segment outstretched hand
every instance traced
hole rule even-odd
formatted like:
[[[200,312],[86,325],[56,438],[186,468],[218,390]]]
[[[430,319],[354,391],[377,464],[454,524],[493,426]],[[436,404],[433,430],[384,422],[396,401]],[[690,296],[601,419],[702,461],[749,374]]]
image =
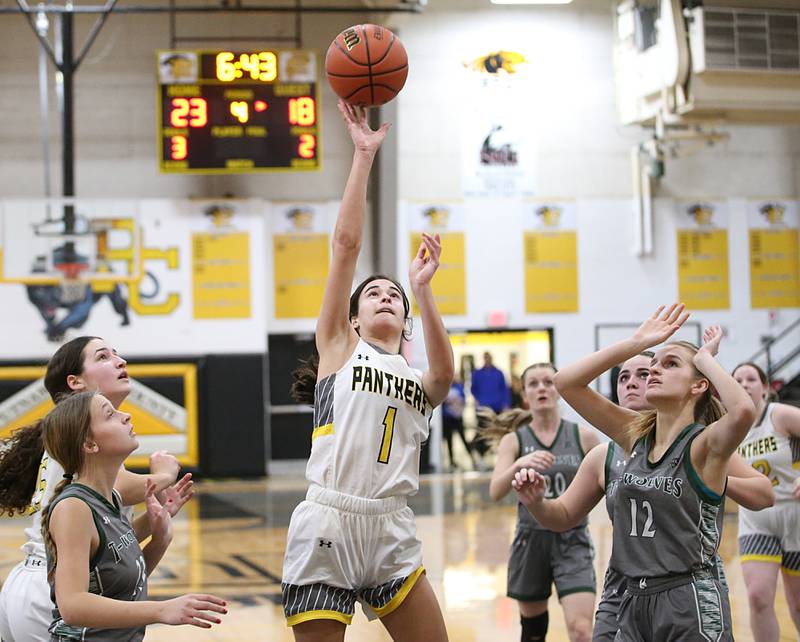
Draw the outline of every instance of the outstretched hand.
[[[167,507],[162,505],[156,497],[156,485],[149,477],[146,482],[146,491],[145,498],[146,510],[153,540],[170,542],[172,537],[172,529],[171,516]]]
[[[213,595],[205,594],[188,594],[159,603],[159,609],[158,622],[171,625],[191,625],[201,628],[209,628],[214,624],[221,624],[221,618],[215,614],[227,614],[227,601]]]
[[[377,130],[373,130],[369,125],[367,116],[368,112],[365,107],[351,105],[339,99],[338,106],[353,142],[357,150],[368,152],[372,154],[376,153],[380,147],[390,127],[390,123],[383,123]]]
[[[545,478],[533,469],[527,469],[523,468],[516,473],[514,478],[511,483],[518,495],[518,499],[525,506],[543,501],[546,489]]]
[[[429,284],[432,278],[439,266],[442,248],[439,234],[432,236],[423,231],[420,246],[413,260],[409,269],[409,277],[412,288]]]
[[[167,509],[172,518],[179,512],[183,505],[191,499],[194,495],[192,473],[186,473],[178,482],[166,488],[156,495],[157,500]]]
[[[664,342],[680,328],[690,316],[690,312],[685,312],[684,304],[673,303],[670,307],[660,306],[653,315],[642,323],[632,337],[639,347],[639,352]]]
[[[718,353],[721,340],[723,336],[723,331],[719,325],[714,325],[709,327],[704,331],[703,338],[703,346],[698,350],[698,354],[704,352],[708,352],[714,358]]]

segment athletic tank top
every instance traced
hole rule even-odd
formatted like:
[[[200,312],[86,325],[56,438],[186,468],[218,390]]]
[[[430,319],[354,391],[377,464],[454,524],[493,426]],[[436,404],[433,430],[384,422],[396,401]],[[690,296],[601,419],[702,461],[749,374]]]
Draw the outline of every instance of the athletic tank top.
[[[53,509],[60,502],[69,497],[77,498],[89,505],[100,540],[97,552],[89,564],[89,592],[113,599],[129,601],[146,600],[148,595],[146,565],[137,539],[130,523],[121,513],[121,503],[117,492],[113,491],[113,505],[93,489],[78,483],[73,482],[66,487],[53,504]],[[56,600],[55,585],[51,582],[51,598],[56,606],[53,611],[53,622],[50,627],[51,639],[59,642],[93,640],[108,642],[139,642],[144,638],[145,626],[125,629],[95,629],[66,625],[60,616]],[[48,570],[53,562],[48,557]]]
[[[624,470],[625,465],[624,450],[611,440],[608,444],[608,450],[605,462],[605,485],[606,507],[613,526],[614,503],[619,480]],[[624,591],[623,580],[625,576],[615,571],[609,564],[605,582],[606,588],[610,584]],[[712,572],[727,592],[728,587],[721,557],[717,551]]]
[[[45,451],[41,459],[38,473],[36,486],[28,512],[31,516],[31,523],[24,531],[27,539],[20,549],[27,555],[35,555],[43,559],[47,558],[41,528],[41,511],[50,502],[56,485],[62,480],[64,473],[63,467]],[[127,506],[123,508],[123,513],[129,521],[133,519],[133,506]]]
[[[539,450],[548,450],[554,457],[554,462],[552,466],[541,473],[545,479],[546,487],[545,498],[556,498],[561,496],[572,481],[584,456],[580,442],[578,425],[562,419],[553,442],[549,447],[545,446],[536,436],[531,426],[526,425],[516,430],[520,456]],[[518,524],[536,529],[547,530],[537,522],[524,506],[519,502],[518,507]],[[584,527],[587,523],[586,517],[576,528]]]
[[[625,464],[624,450],[617,445],[614,441],[609,441],[608,446],[604,469],[605,493],[605,499],[607,511],[613,527],[614,511],[614,504],[619,480],[624,470]]]
[[[648,462],[653,432],[636,442],[617,486],[614,514],[613,542],[611,565],[630,578],[655,577],[684,574],[702,569],[711,570],[721,537],[723,510],[723,496],[718,495],[705,486],[691,463],[690,448],[692,441],[705,427],[699,424],[691,424],[685,428],[656,463]]]
[[[772,413],[776,404],[769,403],[766,407],[758,423],[751,428],[738,450],[740,455],[757,470],[771,480],[775,494],[776,502],[795,501],[792,494],[792,487],[800,466],[800,439],[792,437],[788,438],[776,431],[772,422]]]
[[[417,493],[419,483],[419,465],[421,445],[428,437],[431,408],[422,387],[422,373],[410,367],[403,356],[384,352],[359,339],[354,352],[341,369],[318,382],[315,389],[314,424],[311,453],[305,474],[309,481],[321,487],[364,498],[376,499]]]

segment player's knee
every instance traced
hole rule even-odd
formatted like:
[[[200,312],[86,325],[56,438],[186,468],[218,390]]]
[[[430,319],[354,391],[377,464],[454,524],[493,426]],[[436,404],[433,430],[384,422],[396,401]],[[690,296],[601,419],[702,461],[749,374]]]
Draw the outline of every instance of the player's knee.
[[[521,642],[544,642],[547,631],[549,622],[549,615],[547,611],[537,616],[531,617],[521,616],[521,625],[522,627]]]
[[[774,595],[771,591],[765,590],[765,587],[757,584],[747,586],[747,588],[749,605],[751,610],[758,613],[768,611],[774,608]]]
[[[566,624],[569,638],[571,642],[590,642],[592,638],[592,622],[591,617],[578,616],[567,619]]]

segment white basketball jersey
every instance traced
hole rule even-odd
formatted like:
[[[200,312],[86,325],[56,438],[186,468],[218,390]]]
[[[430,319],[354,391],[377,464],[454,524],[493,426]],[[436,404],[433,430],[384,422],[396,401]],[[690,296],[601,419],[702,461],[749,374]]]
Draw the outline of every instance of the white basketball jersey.
[[[359,339],[357,346],[345,365],[337,372],[317,382],[315,393],[314,424],[311,453],[305,474],[309,481],[322,487],[351,495],[373,499],[413,494],[418,490],[421,443],[428,437],[431,409],[422,387],[422,373],[410,367],[403,356],[386,353]]]
[[[63,479],[64,471],[61,465],[46,452],[43,453],[37,477],[37,484],[28,513],[32,515],[31,524],[24,530],[27,540],[20,549],[27,555],[36,555],[42,558],[46,558],[46,553],[41,528],[42,509],[49,504],[58,483]],[[129,521],[133,521],[133,506],[122,506],[122,513]],[[77,481],[77,474],[73,480]]]
[[[800,465],[800,440],[796,438],[789,438],[775,431],[771,417],[775,404],[769,404],[765,410],[760,422],[751,428],[738,450],[739,454],[752,466],[771,480],[777,501],[793,501],[792,488],[795,479],[799,474],[797,469]]]
[[[64,471],[60,464],[46,452],[43,453],[37,477],[37,483],[29,511],[32,516],[31,525],[25,529],[25,534],[28,539],[21,548],[24,553],[36,555],[45,558],[46,554],[41,529],[41,520],[42,510],[51,500],[55,487],[63,477]]]

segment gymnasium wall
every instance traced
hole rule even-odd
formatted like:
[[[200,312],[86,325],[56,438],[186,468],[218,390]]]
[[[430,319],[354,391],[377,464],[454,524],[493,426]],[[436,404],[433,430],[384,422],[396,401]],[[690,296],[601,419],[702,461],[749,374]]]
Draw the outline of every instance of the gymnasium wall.
[[[630,322],[651,313],[657,304],[677,299],[676,229],[687,227],[686,202],[723,201],[729,230],[730,308],[694,313],[696,321],[723,323],[729,334],[720,360],[729,367],[758,350],[760,336],[778,331],[799,316],[797,307],[773,311],[751,308],[747,216],[749,199],[795,199],[800,187],[800,127],[730,126],[730,140],[683,157],[666,159],[666,173],[656,193],[653,255],[642,258],[634,256],[634,219],[631,147],[647,139],[647,132],[620,126],[615,115],[613,72],[613,21],[609,2],[577,0],[568,7],[521,8],[494,6],[480,0],[432,3],[421,17],[402,17],[402,34],[410,55],[411,75],[399,102],[400,197],[417,204],[448,205],[465,213],[468,314],[448,320],[451,327],[484,328],[490,311],[507,311],[511,327],[554,326],[556,361],[566,363],[593,349],[595,323]],[[535,79],[535,89],[522,93],[530,119],[526,136],[532,149],[533,185],[524,182],[513,198],[469,196],[470,184],[464,179],[464,154],[475,153],[464,144],[471,119],[482,123],[471,101],[480,98],[469,64],[500,50],[523,53],[528,62],[527,74]],[[523,246],[520,234],[521,208],[534,208],[534,202],[570,202],[577,218],[580,305],[578,314],[528,314],[524,313]],[[401,222],[398,270],[405,269],[407,222]],[[418,345],[415,354],[421,364],[425,353]]]
[[[728,231],[729,307],[695,313],[696,321],[723,323],[729,334],[720,360],[728,367],[756,351],[761,334],[776,332],[798,317],[798,308],[751,309],[747,219],[753,199],[797,199],[800,183],[800,129],[785,127],[730,127],[730,140],[683,158],[669,159],[655,205],[654,253],[641,259],[634,254],[631,150],[647,133],[618,125],[614,109],[611,12],[607,0],[576,0],[572,6],[523,9],[488,6],[488,0],[432,0],[423,15],[305,15],[303,46],[324,52],[334,33],[360,20],[384,21],[399,31],[410,54],[410,78],[396,105],[398,192],[397,214],[384,211],[381,227],[395,232],[398,275],[406,277],[411,232],[420,232],[419,209],[446,208],[458,213],[449,221],[463,237],[464,312],[446,316],[449,329],[484,329],[490,311],[507,312],[509,327],[553,327],[557,363],[566,363],[594,349],[595,324],[633,322],[652,312],[657,304],[677,298],[677,230],[686,226],[686,202],[714,201]],[[154,50],[170,47],[167,16],[111,15],[76,77],[76,192],[82,197],[129,201],[144,227],[146,243],[155,248],[176,247],[181,258],[178,271],[159,266],[163,291],[180,293],[182,303],[167,315],[132,314],[132,324],[123,328],[107,300],[98,301],[80,332],[101,334],[131,358],[214,358],[215,373],[200,394],[216,400],[215,416],[219,422],[269,387],[269,363],[261,376],[251,360],[238,378],[241,360],[266,353],[269,335],[297,334],[305,347],[315,318],[279,318],[275,311],[274,235],[286,226],[287,203],[312,203],[321,229],[329,231],[349,166],[351,145],[339,121],[332,92],[322,82],[322,171],[314,173],[226,176],[161,176],[156,164]],[[525,120],[528,162],[515,194],[478,193],[464,177],[466,145],[476,137],[469,120],[476,114],[470,65],[496,50],[523,51],[534,81],[512,115]],[[0,72],[5,90],[0,95],[0,193],[6,198],[43,196],[35,38],[22,17],[4,15],[0,23]],[[199,319],[193,314],[192,234],[215,232],[206,210],[224,195],[236,196],[232,228],[249,235],[249,317],[234,319]],[[523,238],[537,207],[555,203],[568,212],[577,231],[577,311],[534,313],[526,312]],[[0,358],[8,362],[44,361],[54,350],[22,285],[0,285]],[[182,34],[289,34],[292,22],[279,16],[179,16]],[[281,435],[268,439],[258,423],[235,439],[263,446],[266,457],[297,458],[307,443],[308,415],[278,419]],[[55,193],[59,191],[59,125],[51,93],[51,149]],[[372,271],[369,230],[357,277]],[[425,363],[420,329],[410,354],[416,366]],[[236,474],[235,462],[215,460],[208,470]],[[82,43],[92,21],[80,16],[76,43]],[[225,439],[208,447],[224,454]],[[613,332],[602,335],[603,343],[617,338]],[[236,46],[223,40],[208,46]]]

